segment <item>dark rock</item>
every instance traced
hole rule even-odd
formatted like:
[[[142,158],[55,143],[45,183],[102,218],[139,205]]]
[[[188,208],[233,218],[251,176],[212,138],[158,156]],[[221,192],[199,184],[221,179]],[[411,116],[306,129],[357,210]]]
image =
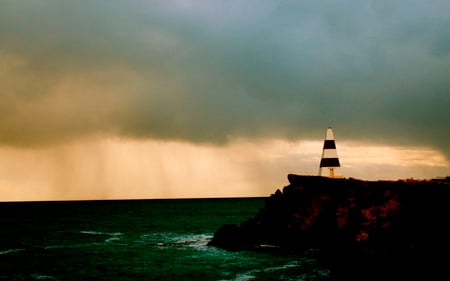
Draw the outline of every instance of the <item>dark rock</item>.
[[[444,264],[449,262],[447,255],[450,249],[449,211],[450,185],[448,181],[365,181],[354,179],[332,179],[323,177],[290,175],[287,176],[290,184],[279,190],[266,199],[265,206],[255,216],[239,225],[224,225],[215,234],[209,245],[235,251],[244,250],[278,249],[282,251],[303,251],[309,249],[319,249],[322,262],[331,268],[331,278],[335,280],[396,280],[417,277],[422,277],[430,280],[430,276],[449,277]]]

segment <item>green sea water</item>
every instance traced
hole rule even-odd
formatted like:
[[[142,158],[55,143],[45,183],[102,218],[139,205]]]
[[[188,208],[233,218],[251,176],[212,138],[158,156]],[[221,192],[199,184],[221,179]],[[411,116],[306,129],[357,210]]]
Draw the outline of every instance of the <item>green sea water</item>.
[[[222,224],[231,223],[239,224],[252,217],[264,206],[264,198],[234,198],[228,199],[137,200],[0,203],[1,218],[0,249],[0,280],[325,280],[328,275],[327,269],[322,267],[314,258],[314,254],[293,255],[244,251],[240,252],[230,252],[207,245],[214,233]]]

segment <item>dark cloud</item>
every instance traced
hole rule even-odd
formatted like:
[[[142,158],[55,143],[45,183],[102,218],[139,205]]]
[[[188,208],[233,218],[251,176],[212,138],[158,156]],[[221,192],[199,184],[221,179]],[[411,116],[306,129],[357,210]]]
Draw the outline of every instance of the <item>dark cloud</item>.
[[[70,1],[12,1],[0,4],[0,141],[6,145],[31,145],[55,143],[93,134],[114,134],[145,138],[176,139],[197,142],[222,143],[233,137],[257,137],[314,138],[332,124],[341,138],[370,140],[384,143],[434,146],[450,156],[448,126],[450,97],[449,76],[450,70],[448,1],[431,1],[289,1],[281,3],[274,1],[226,1],[220,2],[200,1],[87,1],[83,3]]]

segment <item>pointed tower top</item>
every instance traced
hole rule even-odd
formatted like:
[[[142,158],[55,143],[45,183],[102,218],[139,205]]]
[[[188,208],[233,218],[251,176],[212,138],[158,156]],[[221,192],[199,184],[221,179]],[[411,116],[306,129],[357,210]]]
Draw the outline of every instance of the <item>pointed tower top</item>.
[[[326,132],[326,138],[324,139],[329,140],[334,140],[334,135],[331,127],[328,127],[327,131]]]

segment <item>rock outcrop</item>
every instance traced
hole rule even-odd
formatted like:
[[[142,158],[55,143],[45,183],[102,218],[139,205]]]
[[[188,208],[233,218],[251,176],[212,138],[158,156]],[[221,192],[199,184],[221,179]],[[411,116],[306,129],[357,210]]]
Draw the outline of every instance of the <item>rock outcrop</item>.
[[[290,184],[279,190],[266,199],[265,206],[253,217],[239,225],[223,225],[215,234],[209,245],[234,251],[241,250],[261,250],[294,251],[299,252],[310,249],[318,249],[323,263],[331,269],[331,280],[399,280],[422,277],[428,280],[435,280],[450,276],[447,271],[450,249],[450,185],[448,181],[419,181],[415,180],[383,181],[366,181],[354,179],[332,179],[323,177],[290,175],[287,176]]]

